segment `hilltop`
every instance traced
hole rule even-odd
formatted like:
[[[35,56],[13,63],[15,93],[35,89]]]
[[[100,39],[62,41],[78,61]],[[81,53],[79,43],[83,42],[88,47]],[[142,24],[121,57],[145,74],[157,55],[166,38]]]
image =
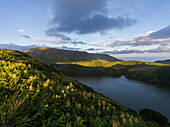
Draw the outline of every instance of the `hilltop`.
[[[58,62],[70,62],[87,61],[97,60],[99,59],[109,61],[111,62],[116,61],[120,61],[120,60],[115,58],[108,55],[102,54],[90,53],[78,51],[62,50],[63,49],[49,48],[42,47],[38,48],[34,48],[29,50],[27,50],[23,52],[29,55],[35,59],[39,60],[41,62],[48,64],[50,64]]]
[[[82,127],[89,126],[93,127],[128,126],[150,127],[159,126],[154,123],[147,121],[143,120],[141,116],[134,111],[123,106],[99,93],[96,92],[92,89],[58,72],[52,67],[41,63],[25,54],[18,51],[1,49],[0,52],[0,118],[0,126],[39,126],[53,126],[62,127],[64,126],[69,127],[73,126],[78,127]]]

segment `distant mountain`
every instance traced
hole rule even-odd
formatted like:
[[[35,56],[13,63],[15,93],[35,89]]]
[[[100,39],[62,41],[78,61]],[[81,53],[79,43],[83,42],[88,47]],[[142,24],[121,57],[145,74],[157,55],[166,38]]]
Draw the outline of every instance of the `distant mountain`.
[[[154,61],[158,63],[170,64],[170,59],[166,60]]]
[[[23,52],[30,56],[34,58],[35,59],[39,60],[39,61],[47,64],[51,64],[57,62],[70,62],[85,61],[99,60],[98,59],[109,61],[111,62],[118,61],[122,61],[111,56],[104,54],[90,53],[78,51],[62,50],[63,49],[48,48],[42,47],[40,48],[34,48]]]

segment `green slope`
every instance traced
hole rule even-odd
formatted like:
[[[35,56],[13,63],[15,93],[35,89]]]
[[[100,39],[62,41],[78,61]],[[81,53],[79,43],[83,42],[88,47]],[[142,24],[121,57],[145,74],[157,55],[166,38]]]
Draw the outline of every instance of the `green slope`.
[[[87,126],[96,127],[105,126],[103,127],[122,126],[137,126],[142,127],[149,126],[147,127],[156,126],[154,123],[147,121],[142,120],[142,118],[132,110],[129,109],[94,91],[94,90],[55,71],[55,69],[49,66],[45,65],[18,51],[1,49],[0,52],[0,126],[16,126],[20,127],[24,126],[31,127],[44,126],[55,127],[72,127],[70,126],[79,127],[83,127]]]
[[[156,86],[164,88],[170,88],[170,67],[168,66],[142,66],[144,67],[140,66],[142,67],[136,67],[128,68],[125,73],[125,76],[128,78],[136,80],[141,81],[148,83],[150,83]]]
[[[170,59],[166,60],[154,61],[157,63],[170,64]]]
[[[39,48],[34,48],[23,52],[29,55],[35,59],[39,60],[39,61],[44,63],[49,64],[57,62],[64,62],[81,61],[90,61],[100,59],[108,61],[121,61],[117,59],[108,55],[100,54],[89,53],[85,52],[75,51],[64,50],[52,48],[46,48],[43,47]]]

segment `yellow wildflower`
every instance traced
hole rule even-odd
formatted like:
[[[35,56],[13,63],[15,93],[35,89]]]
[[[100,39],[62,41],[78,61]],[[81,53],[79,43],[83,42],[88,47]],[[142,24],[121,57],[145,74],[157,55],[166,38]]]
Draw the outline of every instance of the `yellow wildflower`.
[[[48,83],[46,81],[43,85],[45,88],[48,87]]]
[[[92,104],[91,108],[93,112],[94,110],[94,106]]]
[[[123,119],[123,125],[126,125],[127,123],[127,121],[124,117]]]
[[[66,99],[67,95],[68,94],[64,94],[64,98]]]
[[[24,74],[27,74],[27,70],[24,70]]]
[[[105,111],[105,106],[103,106],[103,111]]]
[[[135,123],[138,124],[139,123],[138,119],[135,119]]]
[[[31,64],[29,64],[28,67],[31,68]]]
[[[77,104],[77,108],[81,109],[79,108],[81,108],[81,104],[79,104],[81,103]]]
[[[126,118],[125,117],[124,113],[121,113],[120,117],[122,118]]]
[[[33,91],[34,90],[32,85],[30,86],[29,87],[29,91]]]
[[[53,89],[53,87],[51,85],[50,88],[51,92]]]
[[[16,74],[13,74],[12,77],[14,79],[17,77]]]
[[[109,111],[109,106],[108,107],[107,105],[106,110]]]
[[[73,87],[73,83],[72,82],[69,84],[70,88]]]
[[[117,123],[115,122],[114,121],[112,125],[114,126],[112,127],[118,127]]]
[[[129,122],[132,126],[133,122],[133,121],[130,117]]]
[[[67,107],[70,107],[71,103],[68,99],[67,103]]]
[[[87,95],[88,99],[91,95],[89,92]]]
[[[102,101],[102,105],[105,106],[106,104],[106,102],[104,101]]]
[[[6,77],[6,73],[4,72],[1,74],[5,77]]]
[[[70,88],[70,86],[67,86],[67,90],[71,89]]]
[[[99,101],[98,103],[98,107],[100,108],[101,107],[101,103]]]
[[[37,85],[37,90],[36,91],[37,93],[40,92],[39,85]]]
[[[99,109],[97,113],[99,116],[101,113]]]
[[[49,83],[50,81],[50,79],[46,79],[48,80],[45,82]]]
[[[90,110],[89,106],[88,108],[87,106],[87,112],[91,111]]]
[[[62,91],[63,95],[65,91],[63,89]]]

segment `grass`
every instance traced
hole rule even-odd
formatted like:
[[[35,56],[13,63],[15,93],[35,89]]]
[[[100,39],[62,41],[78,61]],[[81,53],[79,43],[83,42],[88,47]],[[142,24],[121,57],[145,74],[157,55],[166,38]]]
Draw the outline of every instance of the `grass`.
[[[127,61],[122,61],[110,62],[103,60],[99,59],[97,60],[87,61],[71,62],[56,62],[56,64],[73,64],[89,67],[99,67],[97,66],[104,67],[111,67],[117,65],[127,65],[125,66],[130,65],[139,65],[143,64],[147,65],[162,66],[170,66],[169,64],[156,63],[150,62],[134,61],[133,60]]]

